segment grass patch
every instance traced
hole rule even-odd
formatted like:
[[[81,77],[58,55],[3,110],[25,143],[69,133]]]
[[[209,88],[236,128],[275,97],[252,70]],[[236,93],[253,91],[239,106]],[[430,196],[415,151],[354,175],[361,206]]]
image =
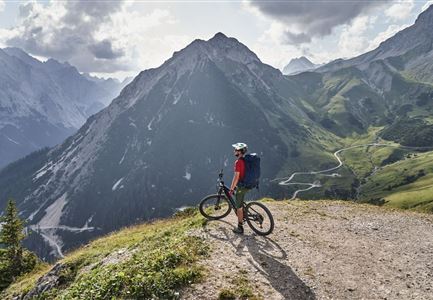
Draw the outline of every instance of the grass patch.
[[[361,200],[367,202],[372,199],[383,199],[386,206],[432,212],[433,200],[433,152],[411,154],[410,157],[385,166],[372,176],[368,180],[362,187]],[[422,172],[423,176],[419,176]]]
[[[38,265],[37,265],[35,269],[31,272],[24,275],[19,278],[13,283],[4,291],[0,295],[0,299],[7,298],[12,298],[13,295],[22,293],[26,293],[32,289],[38,278],[42,276],[50,270],[52,266],[47,264],[43,263]]]
[[[157,298],[172,299],[177,298],[180,290],[184,287],[198,280],[204,272],[196,263],[201,257],[208,255],[208,247],[201,238],[189,236],[187,232],[192,228],[200,227],[202,218],[195,212],[189,211],[181,216],[148,224],[127,228],[99,239],[71,253],[64,259],[58,262],[64,266],[59,276],[60,284],[55,288],[50,290],[39,296],[42,299],[116,299],[120,298],[137,299],[146,299]],[[12,298],[14,294],[25,294],[34,287],[38,279],[49,271],[50,267],[46,267],[18,281],[0,295],[2,299]]]
[[[232,290],[228,289],[222,289],[219,294],[218,297],[219,300],[232,300],[236,299],[236,295]]]
[[[231,282],[230,288],[225,288],[221,290],[218,296],[218,299],[225,300],[236,299],[261,300],[264,298],[251,287],[250,281],[247,277],[248,271],[240,269],[239,274]]]

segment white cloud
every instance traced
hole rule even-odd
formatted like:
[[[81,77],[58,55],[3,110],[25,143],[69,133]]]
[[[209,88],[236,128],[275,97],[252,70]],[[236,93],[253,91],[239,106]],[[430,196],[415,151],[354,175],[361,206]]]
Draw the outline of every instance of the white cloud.
[[[414,0],[409,0],[405,1],[399,1],[393,4],[387,9],[385,11],[385,15],[389,17],[392,20],[403,20],[407,18],[411,15],[412,10],[414,7]]]
[[[12,31],[14,30],[0,28],[0,48],[8,47],[7,46],[6,41],[13,37],[16,33],[16,32]]]
[[[281,43],[281,38],[285,36],[286,25],[280,22],[276,21],[271,22],[269,29],[265,31],[255,44],[252,46],[252,50],[257,53],[262,61],[272,65],[281,69],[293,58],[302,56],[306,56],[315,63],[324,63],[337,58],[348,58],[356,56],[366,52],[370,41],[370,33],[375,27],[378,20],[377,16],[360,15],[352,20],[350,24],[338,26],[335,35],[336,38],[335,42],[328,42],[324,46],[324,38],[313,38],[311,42],[307,45],[302,46],[296,45],[289,45]]]
[[[186,35],[161,34],[155,29],[165,25],[174,25],[177,21],[168,10],[156,9],[149,13],[145,14],[135,11],[131,11],[126,8],[112,15],[112,22],[103,25],[95,36],[100,40],[110,39],[114,47],[121,49],[126,53],[122,59],[126,63],[131,64],[131,69],[140,65],[140,69],[153,67],[157,67],[172,55],[174,51],[178,50],[194,39]]]
[[[247,9],[255,15],[259,12],[265,16],[269,17],[271,20],[278,21],[285,25],[284,38],[282,42],[288,44],[299,44],[310,43],[314,37],[319,38],[331,35],[334,29],[342,25],[351,23],[355,18],[368,13],[384,5],[391,0],[375,1],[337,1],[317,0],[307,5],[304,1],[272,1],[248,0],[247,4],[243,7],[251,6]]]
[[[0,12],[2,12],[4,10],[5,4],[3,0],[0,0]]]
[[[270,26],[268,30],[267,30],[259,37],[259,41],[261,42],[265,42],[269,41],[275,43],[279,43],[283,38],[286,27],[283,23],[277,21],[273,21]]]
[[[251,50],[258,54],[262,62],[270,65],[281,70],[287,65],[290,59],[302,56],[303,54],[302,50],[295,47],[289,46],[279,46],[274,44],[260,43],[260,42],[251,46]]]
[[[372,28],[378,17],[373,17],[364,15],[356,18],[353,21],[350,25],[344,25],[338,42],[337,52],[339,57],[343,57],[347,58],[356,56],[365,52],[366,46],[368,43],[367,31]]]
[[[257,54],[263,63],[269,64],[281,70],[288,64],[291,59],[305,55],[311,59],[314,58],[312,54],[307,51],[306,47],[289,45],[281,45],[281,40],[285,34],[286,26],[282,23],[277,21],[273,21],[268,29],[258,38],[257,42],[251,45],[251,50]]]
[[[18,24],[10,30],[9,38],[4,42],[9,45],[20,47],[34,55],[46,57],[53,57],[60,60],[66,60],[76,65],[81,71],[88,71],[92,68],[105,67],[109,65],[113,68],[125,68],[114,59],[122,55],[121,49],[115,49],[109,40],[99,40],[95,37],[95,33],[103,23],[110,22],[110,16],[121,7],[121,3],[95,2],[80,1],[68,2],[53,1],[45,5],[33,1],[20,5]],[[101,64],[110,60],[111,64]]]
[[[388,27],[385,31],[378,33],[376,37],[368,43],[368,48],[365,50],[368,51],[372,50],[376,48],[380,45],[380,43],[386,40],[394,35],[398,32],[409,26],[408,24],[402,25],[394,25],[396,24],[388,26]]]
[[[112,2],[76,1],[71,2],[53,1],[45,5],[35,2],[28,2],[20,6],[19,21],[17,25],[10,29],[0,29],[0,46],[19,46],[34,56],[43,57],[51,57],[63,61],[68,61],[82,72],[88,72],[108,75],[110,73],[134,74],[146,68],[158,66],[171,56],[173,52],[184,46],[194,39],[188,36],[171,34],[167,28],[172,28],[176,26],[176,20],[169,10],[140,5],[136,6],[130,2]]]

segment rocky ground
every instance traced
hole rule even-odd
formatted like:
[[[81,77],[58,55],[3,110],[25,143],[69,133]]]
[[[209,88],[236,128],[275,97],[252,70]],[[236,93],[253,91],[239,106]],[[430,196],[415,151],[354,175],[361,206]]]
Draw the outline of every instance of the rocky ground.
[[[433,215],[337,201],[283,201],[265,203],[271,210],[276,222],[274,233],[267,237],[256,236],[247,226],[245,235],[241,236],[231,233],[236,221],[234,214],[221,221],[211,221],[201,230],[190,233],[204,237],[211,243],[212,253],[202,264],[208,273],[201,282],[194,284],[182,294],[182,299],[217,299],[223,295],[248,295],[248,299],[433,299]]]

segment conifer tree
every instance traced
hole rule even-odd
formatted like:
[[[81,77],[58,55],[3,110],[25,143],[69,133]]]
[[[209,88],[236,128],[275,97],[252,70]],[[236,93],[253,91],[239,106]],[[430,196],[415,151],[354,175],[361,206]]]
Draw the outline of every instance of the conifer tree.
[[[1,247],[0,256],[0,272],[2,273],[0,277],[0,290],[6,287],[18,276],[34,268],[38,261],[36,256],[27,250],[24,250],[21,242],[25,236],[23,232],[24,223],[19,217],[15,202],[11,199],[9,199],[3,216],[0,217],[0,223],[2,224],[0,234],[0,243]]]
[[[19,217],[15,203],[12,199],[9,199],[5,211],[4,216],[0,217],[0,222],[4,224],[2,224],[2,228],[0,232],[0,243],[5,247],[4,256],[3,258],[6,262],[8,266],[9,276],[14,277],[19,274],[19,273],[22,268],[22,256],[23,250],[20,242],[24,238],[23,229],[23,223]]]

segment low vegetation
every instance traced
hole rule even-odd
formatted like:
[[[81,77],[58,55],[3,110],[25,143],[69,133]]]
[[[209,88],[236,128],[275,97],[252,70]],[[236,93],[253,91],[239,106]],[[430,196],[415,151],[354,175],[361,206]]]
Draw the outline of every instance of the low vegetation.
[[[413,209],[422,211],[433,212],[433,152],[406,154],[404,158],[393,163],[382,167],[374,174],[367,178],[361,188],[360,200],[367,202],[401,208],[408,209]]]
[[[428,147],[433,146],[433,124],[427,124],[423,119],[417,118],[402,118],[404,119],[399,119],[393,124],[385,129],[381,133],[381,137],[387,140],[391,140],[400,143],[401,145],[415,147]]]
[[[207,246],[201,238],[188,236],[186,232],[192,228],[201,226],[202,219],[193,211],[188,211],[174,218],[128,228],[97,240],[71,253],[53,267],[45,267],[36,270],[32,273],[18,280],[0,295],[2,299],[8,299],[16,295],[28,294],[41,299],[116,299],[120,298],[139,299],[149,299],[156,298],[173,299],[177,298],[182,287],[190,284],[200,279],[203,274],[203,269],[195,264],[198,259],[207,255],[208,251]],[[50,281],[50,277],[46,276],[45,280],[40,279],[42,275],[47,273],[50,269],[51,278],[56,278],[50,288],[39,294],[38,287],[42,281]]]

